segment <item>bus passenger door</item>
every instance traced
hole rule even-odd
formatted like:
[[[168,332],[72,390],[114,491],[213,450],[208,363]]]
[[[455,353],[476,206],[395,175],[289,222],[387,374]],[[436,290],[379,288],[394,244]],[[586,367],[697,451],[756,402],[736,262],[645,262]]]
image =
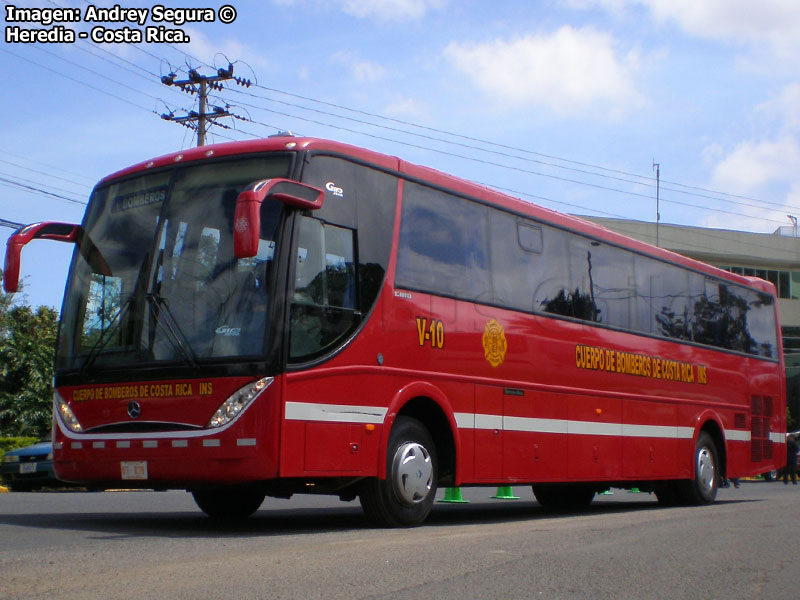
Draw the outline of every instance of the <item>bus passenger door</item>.
[[[476,385],[475,390],[476,398],[475,409],[474,452],[474,475],[476,480],[498,480],[502,477],[503,457],[503,388],[490,386]]]

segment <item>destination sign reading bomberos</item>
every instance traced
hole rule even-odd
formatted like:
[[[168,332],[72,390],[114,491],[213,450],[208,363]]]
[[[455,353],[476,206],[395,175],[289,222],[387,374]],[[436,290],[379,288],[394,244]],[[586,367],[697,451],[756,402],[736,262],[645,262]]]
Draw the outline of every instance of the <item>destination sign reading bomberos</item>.
[[[687,383],[707,384],[707,370],[705,365],[696,365],[691,363],[642,354],[627,352],[606,348],[578,344],[575,349],[576,368],[609,372]]]

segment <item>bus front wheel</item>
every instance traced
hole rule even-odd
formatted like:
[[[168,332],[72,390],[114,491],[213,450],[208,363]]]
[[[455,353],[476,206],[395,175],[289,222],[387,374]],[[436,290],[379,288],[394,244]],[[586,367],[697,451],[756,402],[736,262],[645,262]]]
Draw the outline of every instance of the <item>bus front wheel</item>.
[[[427,517],[431,510],[436,493],[438,469],[435,446],[430,434],[421,422],[414,418],[401,416],[396,421],[391,432],[387,448],[386,479],[371,478],[363,482],[359,496],[360,502],[367,517],[377,524],[387,527],[410,527],[420,525]]]

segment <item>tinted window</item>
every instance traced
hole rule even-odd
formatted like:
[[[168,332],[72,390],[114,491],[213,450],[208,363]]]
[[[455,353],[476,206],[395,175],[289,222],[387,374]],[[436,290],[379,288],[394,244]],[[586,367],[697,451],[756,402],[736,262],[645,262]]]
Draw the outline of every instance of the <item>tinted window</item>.
[[[357,238],[359,264],[357,272],[361,311],[366,313],[374,303],[379,293],[390,256],[397,194],[397,178],[369,167],[340,158],[322,155],[312,155],[303,171],[302,180],[326,191],[323,207],[313,215],[327,222],[355,230]]]
[[[338,227],[307,217],[300,217],[296,257],[294,289],[291,305],[290,328],[290,359],[310,358],[323,352],[335,345],[354,327],[359,316],[356,311],[356,292],[354,235],[352,230]]]
[[[564,269],[557,264],[564,259],[566,253],[558,251],[558,243],[564,240],[556,240],[553,232],[519,217],[497,210],[491,210],[489,221],[490,225],[491,273],[494,303],[528,312],[541,310],[541,304],[548,296],[557,294],[563,285]]]
[[[398,253],[397,286],[471,300],[487,302],[492,299],[489,270],[487,235],[487,208],[420,185],[406,183]]]
[[[637,303],[638,329],[643,332],[656,334],[670,338],[688,341],[692,339],[692,319],[694,302],[690,290],[690,273],[686,271],[646,257],[637,256],[635,262],[637,286]]]
[[[627,250],[411,183],[406,186],[398,256],[397,286],[404,287],[530,312],[542,312],[602,324],[630,331],[684,341],[690,341],[762,356],[777,357],[776,320],[772,297]]]
[[[749,310],[747,314],[747,324],[749,332],[755,344],[747,351],[762,356],[776,358],[778,350],[774,301],[773,296],[752,290],[742,290],[746,297]]]

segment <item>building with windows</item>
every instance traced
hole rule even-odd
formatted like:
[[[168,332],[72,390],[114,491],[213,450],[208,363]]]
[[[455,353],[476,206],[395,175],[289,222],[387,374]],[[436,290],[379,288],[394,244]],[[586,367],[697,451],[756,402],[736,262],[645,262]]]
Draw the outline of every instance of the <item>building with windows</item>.
[[[725,269],[738,274],[760,277],[773,283],[778,290],[780,319],[783,338],[783,346],[787,372],[787,400],[796,423],[800,414],[800,240],[797,236],[797,229],[791,226],[781,227],[772,234],[765,234],[726,230],[652,223],[619,219],[580,216],[585,219],[619,233]]]

